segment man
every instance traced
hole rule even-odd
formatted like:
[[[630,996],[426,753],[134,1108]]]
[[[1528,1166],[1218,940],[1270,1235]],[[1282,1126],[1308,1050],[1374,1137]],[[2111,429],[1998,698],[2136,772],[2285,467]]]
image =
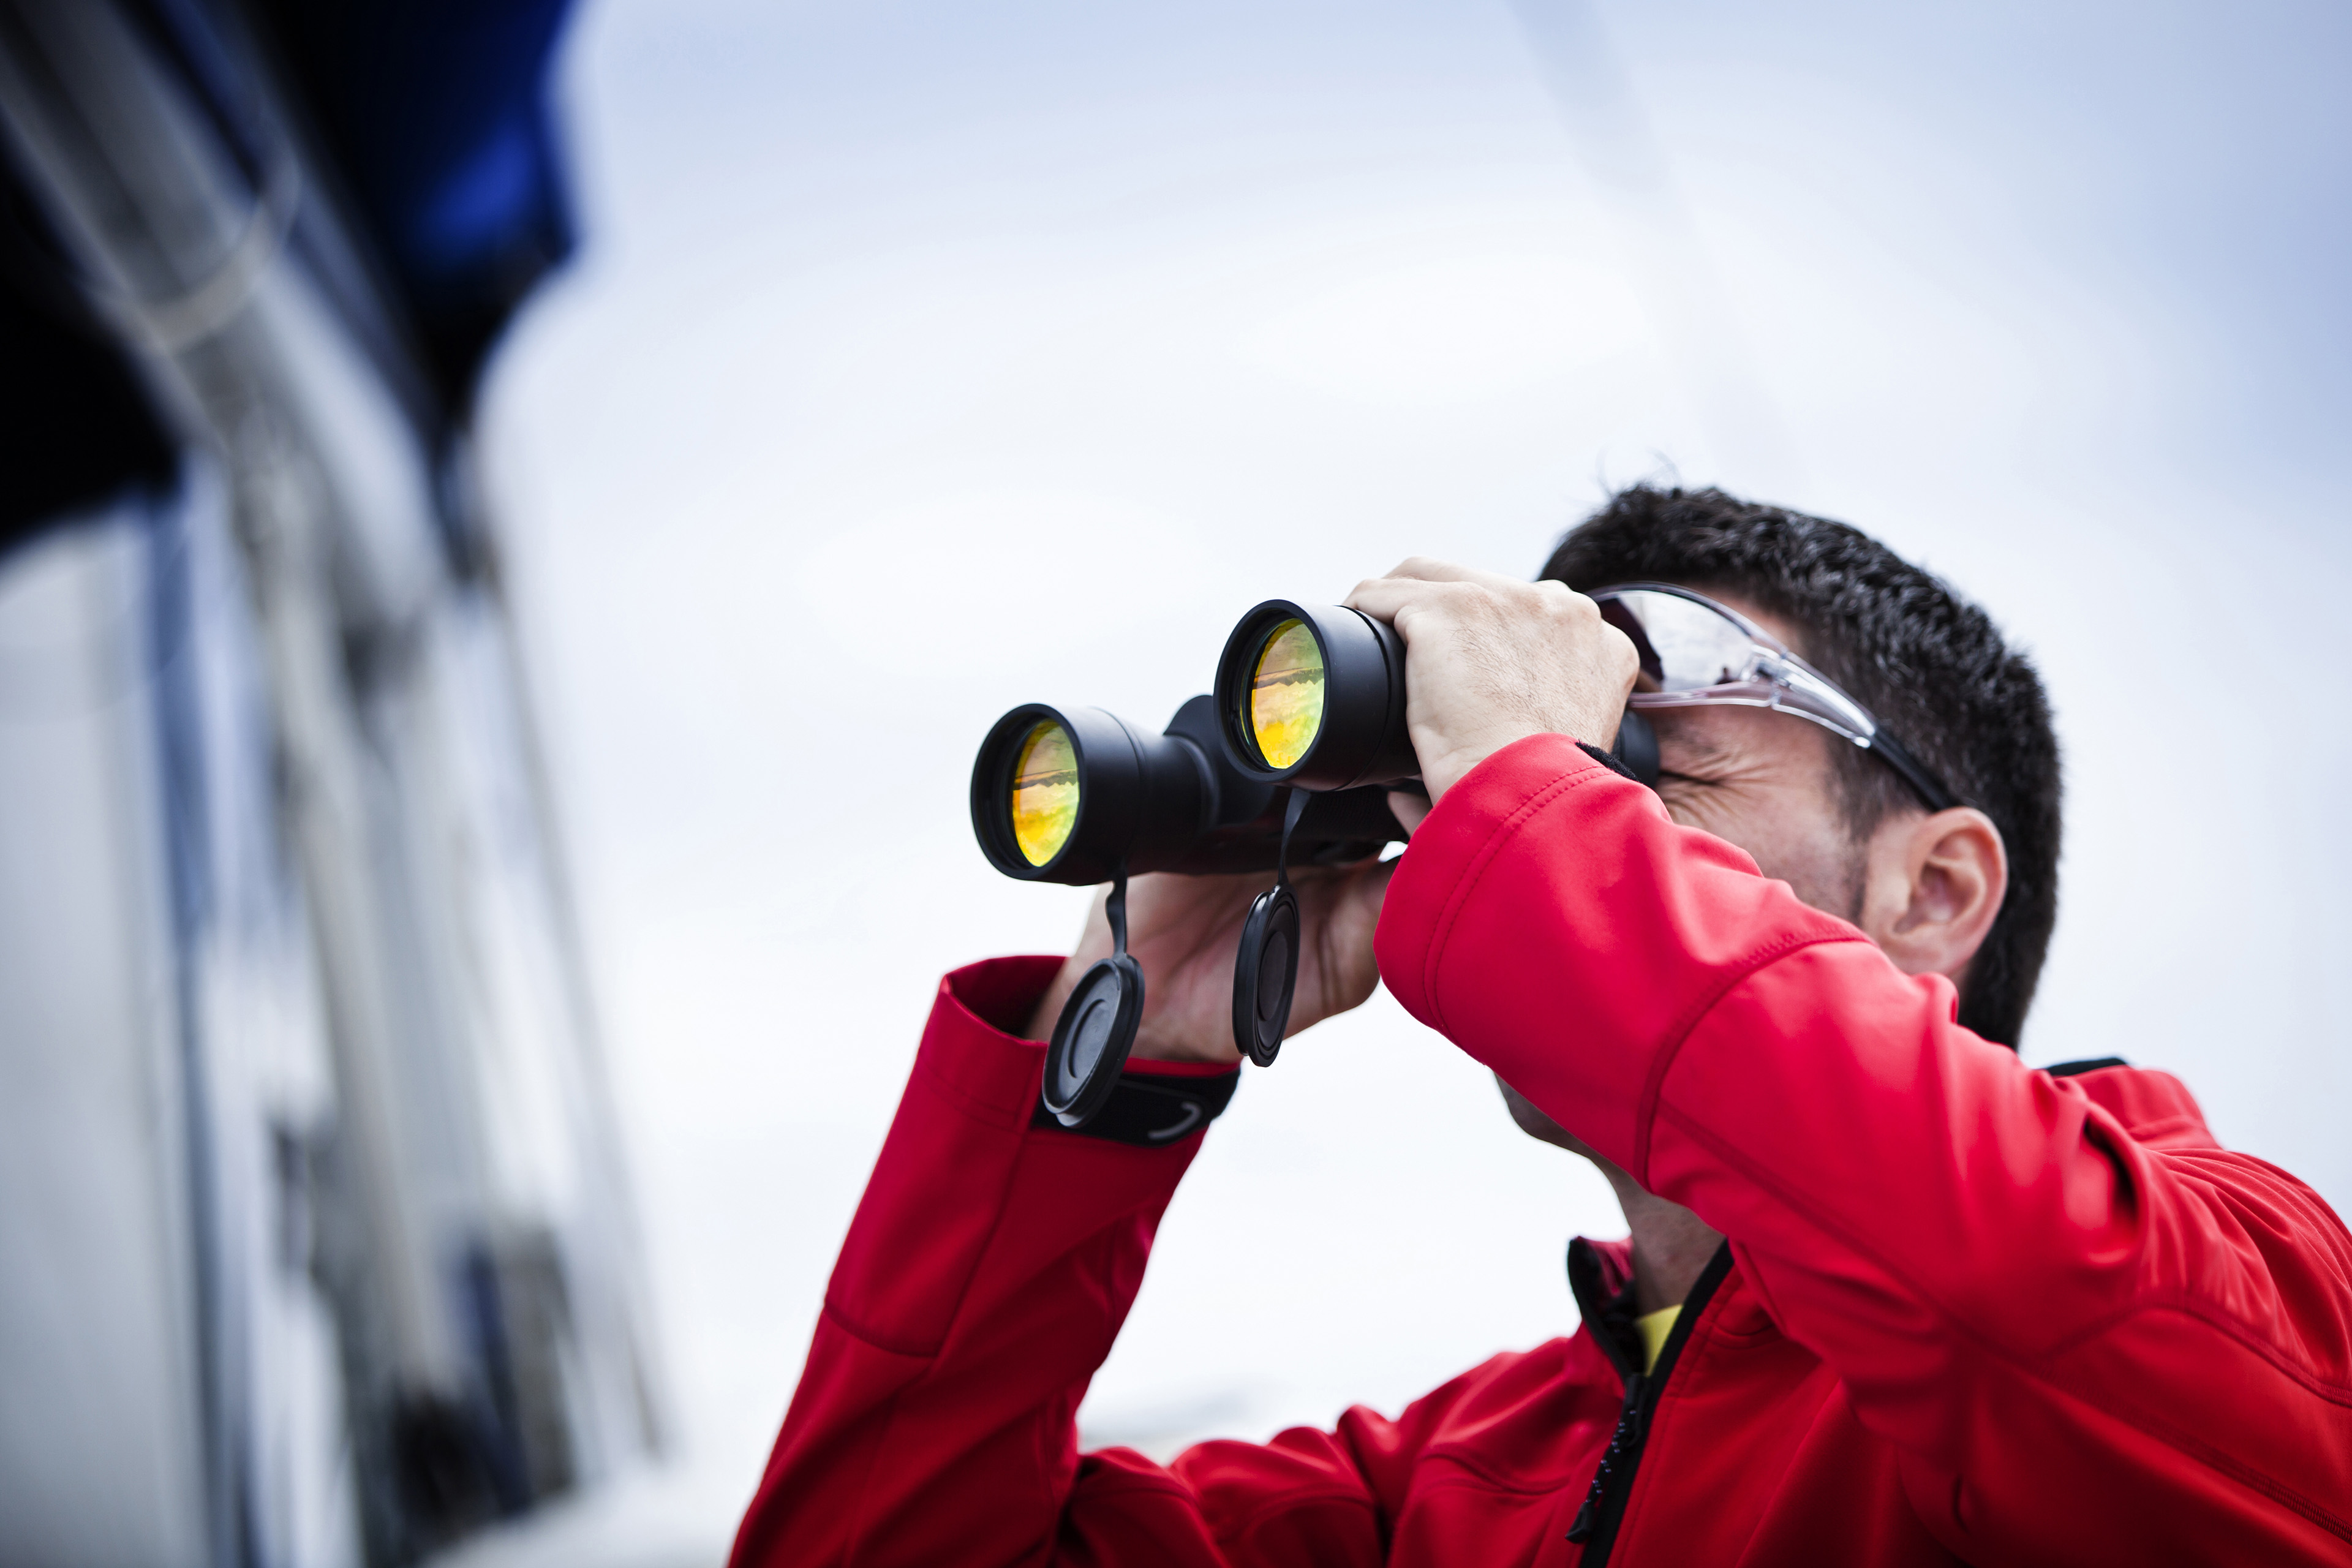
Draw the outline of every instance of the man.
[[[2279,1170],[2218,1148],[2178,1081],[2114,1061],[2035,1071],[2012,1052],[2054,916],[2058,764],[2040,683],[1974,607],[1850,528],[1721,496],[1634,489],[1569,536],[1537,585],[1416,561],[1352,596],[1407,642],[1410,729],[1431,803],[1400,860],[1299,879],[1314,940],[1302,959],[1295,1028],[1360,1003],[1381,978],[1411,1012],[1495,1071],[1522,1127],[1599,1162],[1625,1204],[1630,1242],[1574,1244],[1570,1272],[1585,1320],[1574,1337],[1486,1362],[1390,1420],[1357,1407],[1333,1429],[1198,1446],[1164,1468],[1127,1449],[1078,1456],[1072,1417],[1139,1285],[1155,1224],[1202,1134],[1159,1147],[1034,1125],[1042,1032],[1076,975],[1109,946],[1099,918],[1071,960],[997,960],[947,977],[898,1115],[842,1253],[800,1388],[735,1550],[737,1563],[1251,1564],[2352,1562],[2352,1238],[2321,1199]],[[1255,879],[1139,879],[1129,916],[1151,995],[1129,1080],[1214,1108],[1229,1089],[1232,940]],[[1660,751],[1654,794],[1602,752],[1635,690]],[[1738,704],[1742,647],[1781,679],[1781,710]],[[1681,679],[1694,647],[1725,668]]]

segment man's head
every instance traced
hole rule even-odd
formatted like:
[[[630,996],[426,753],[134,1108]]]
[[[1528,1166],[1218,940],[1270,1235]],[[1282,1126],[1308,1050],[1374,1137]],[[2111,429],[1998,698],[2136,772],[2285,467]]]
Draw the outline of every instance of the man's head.
[[[1885,761],[1792,714],[1725,706],[1651,711],[1660,746],[1660,795],[1675,817],[1735,843],[1808,903],[1856,923],[1906,972],[1947,973],[1960,990],[1960,1022],[1986,1038],[2015,1047],[2054,925],[2061,815],[2060,760],[2045,695],[2031,662],[2007,647],[1985,613],[1862,532],[1842,523],[1737,500],[1715,489],[1693,492],[1633,486],[1565,536],[1540,574],[1585,592],[1635,582],[1666,583],[1699,592],[1747,616],[1859,701],[1966,805],[1935,813]],[[1581,1143],[1504,1084],[1512,1117],[1530,1134],[1589,1156]],[[1612,1169],[1622,1199],[1648,1201]]]
[[[1798,717],[1757,710],[1716,708],[1654,712],[1662,755],[1661,794],[1676,816],[1738,844],[1811,904],[1860,924],[1906,971],[1951,974],[1961,992],[1960,1022],[1990,1040],[2016,1045],[2055,919],[2061,770],[2045,694],[2030,662],[2007,647],[1985,613],[1864,534],[1841,523],[1736,500],[1721,492],[1640,488],[1627,489],[1564,538],[1541,574],[1585,591],[1638,580],[1679,584],[1723,602],[1761,625],[1862,703],[1970,809],[1935,814],[1885,761]]]

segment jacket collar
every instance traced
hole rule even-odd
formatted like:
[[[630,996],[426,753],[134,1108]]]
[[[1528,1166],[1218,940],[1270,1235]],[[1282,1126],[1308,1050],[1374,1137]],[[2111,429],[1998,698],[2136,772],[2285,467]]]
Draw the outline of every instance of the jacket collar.
[[[1622,1379],[1630,1383],[1643,1374],[1647,1350],[1637,1328],[1631,1240],[1598,1241],[1578,1237],[1569,1244],[1567,1265],[1571,1291],[1594,1342]],[[1733,1269],[1730,1242],[1722,1243],[1683,1304],[1684,1312],[1655,1370],[1662,1376],[1672,1361],[1671,1346],[1678,1343]]]
[[[1633,1327],[1633,1289],[1631,1240],[1596,1241],[1581,1237],[1572,1239],[1568,1248],[1567,1269],[1571,1290],[1582,1319],[1597,1345],[1622,1378],[1641,1373],[1638,1331]]]

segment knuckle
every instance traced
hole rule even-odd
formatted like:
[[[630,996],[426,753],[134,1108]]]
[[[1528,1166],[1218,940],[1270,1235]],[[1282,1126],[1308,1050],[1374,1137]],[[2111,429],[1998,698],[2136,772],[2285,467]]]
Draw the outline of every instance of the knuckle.
[[[1534,602],[1548,619],[1572,626],[1580,623],[1589,604],[1563,584],[1548,580],[1533,585]]]
[[[1631,679],[1639,669],[1639,656],[1630,638],[1619,628],[1603,623],[1609,660],[1615,673],[1624,679]]]

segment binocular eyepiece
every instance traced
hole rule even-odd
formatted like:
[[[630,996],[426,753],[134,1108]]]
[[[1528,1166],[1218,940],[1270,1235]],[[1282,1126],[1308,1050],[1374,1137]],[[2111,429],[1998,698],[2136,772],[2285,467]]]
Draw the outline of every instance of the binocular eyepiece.
[[[1050,1041],[1041,1098],[1064,1126],[1083,1126],[1109,1097],[1131,1047],[1145,995],[1142,968],[1127,953],[1124,899],[1127,876],[1156,871],[1203,874],[1274,870],[1276,881],[1252,904],[1237,953],[1233,1016],[1236,1047],[1260,1067],[1272,1064],[1283,1040],[1296,983],[1301,921],[1286,872],[1292,864],[1340,865],[1369,859],[1405,836],[1386,800],[1392,787],[1419,793],[1420,764],[1406,731],[1405,646],[1392,627],[1350,608],[1267,600],[1241,618],[1218,661],[1213,692],[1186,701],[1162,733],[1150,734],[1099,709],[1024,704],[999,719],[981,745],[970,785],[973,828],[982,851],[1000,872],[1020,879],[1088,886],[1109,881],[1114,955],[1090,969],[1063,1009]],[[1655,780],[1655,749],[1645,723],[1629,710],[1618,747],[1639,777]]]

